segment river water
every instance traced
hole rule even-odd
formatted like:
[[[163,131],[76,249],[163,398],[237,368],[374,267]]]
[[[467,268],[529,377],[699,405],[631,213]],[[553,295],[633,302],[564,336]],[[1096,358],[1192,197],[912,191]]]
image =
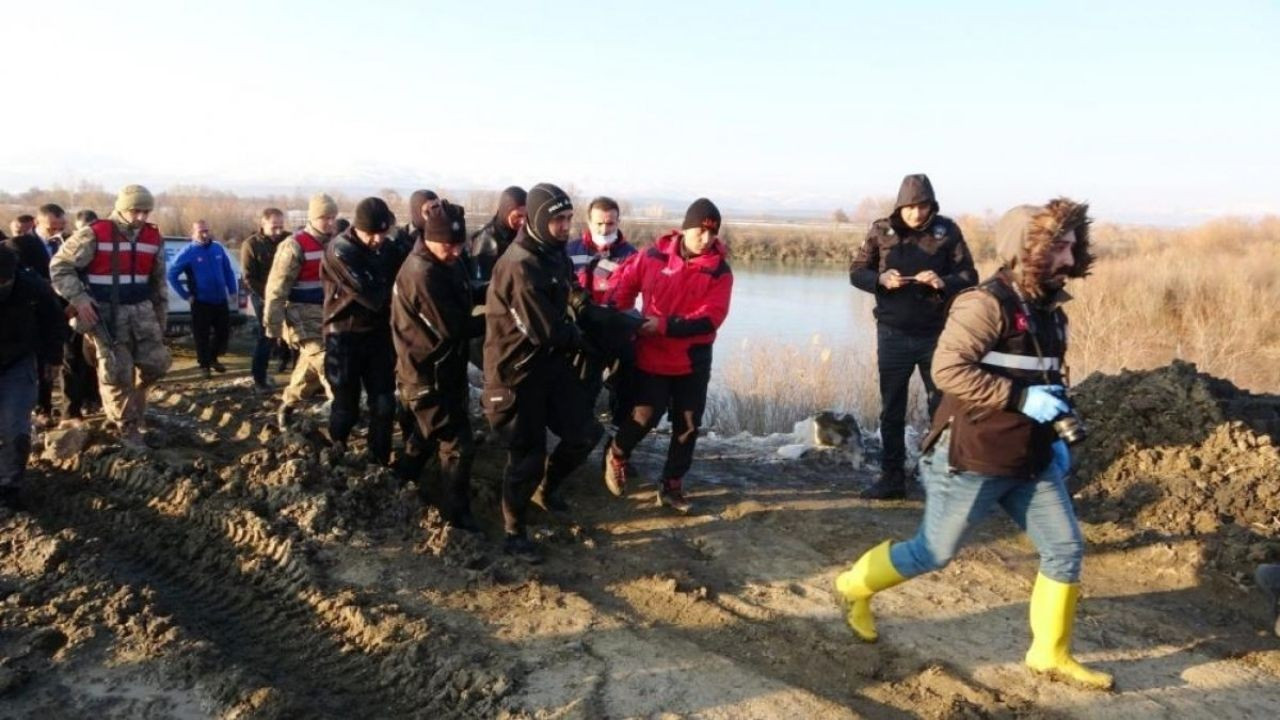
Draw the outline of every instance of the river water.
[[[746,345],[764,343],[775,345],[814,345],[833,348],[840,352],[853,352],[873,359],[875,350],[874,297],[851,286],[844,268],[753,265],[733,268],[734,282],[729,315],[718,334],[715,350],[715,365],[722,369]]]

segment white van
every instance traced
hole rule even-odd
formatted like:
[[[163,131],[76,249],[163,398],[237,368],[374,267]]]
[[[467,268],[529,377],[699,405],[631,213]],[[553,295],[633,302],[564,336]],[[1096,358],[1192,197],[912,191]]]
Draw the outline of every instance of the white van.
[[[228,298],[230,321],[232,326],[243,324],[248,318],[248,290],[245,284],[238,257],[234,252],[227,250],[227,254],[237,281],[238,291]],[[168,283],[166,278],[166,287],[168,295],[168,318],[166,334],[173,335],[189,331],[191,322],[190,303],[178,295]],[[179,253],[191,242],[190,238],[169,236],[164,236],[164,248],[166,268],[170,267]]]

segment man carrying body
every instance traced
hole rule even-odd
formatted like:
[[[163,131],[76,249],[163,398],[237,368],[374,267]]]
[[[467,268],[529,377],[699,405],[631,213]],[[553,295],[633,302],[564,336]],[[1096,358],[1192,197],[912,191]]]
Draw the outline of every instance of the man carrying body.
[[[324,290],[321,278],[321,263],[326,246],[336,229],[337,203],[327,194],[317,194],[309,200],[307,226],[279,244],[272,262],[265,289],[264,329],[269,338],[283,338],[291,347],[299,349],[299,355],[288,385],[284,391],[277,418],[281,429],[286,426],[294,409],[308,395],[321,388],[330,400],[334,397],[325,374],[323,334],[324,310]]]
[[[153,195],[142,185],[128,185],[119,192],[111,217],[96,221],[65,240],[50,262],[54,290],[74,308],[75,329],[90,338],[97,362],[98,377],[107,418],[118,427],[123,444],[141,449],[147,390],[167,373],[172,360],[162,338],[167,314],[163,240],[156,226],[146,221],[154,207]]]
[[[425,501],[429,485],[420,479],[430,446],[436,443],[439,462],[438,505],[446,521],[465,530],[477,529],[470,508],[470,476],[474,445],[468,410],[470,391],[466,373],[470,339],[483,335],[485,318],[473,314],[471,281],[460,259],[467,238],[463,208],[445,203],[440,214],[426,219],[421,229],[412,231],[413,249],[398,272],[393,294],[391,320],[396,353],[396,373],[402,406],[412,421],[406,424],[405,454],[398,469],[403,479],[417,481]]]
[[[394,216],[384,201],[370,196],[357,205],[353,226],[332,239],[325,249],[321,270],[325,293],[323,308],[325,372],[334,397],[329,420],[330,436],[341,455],[359,418],[361,390],[366,394],[369,412],[368,451],[373,460],[383,465],[390,464],[392,431],[395,412],[395,351],[391,336],[390,302],[396,274],[402,260],[398,246],[388,240],[394,229]]]
[[[213,370],[223,374],[226,370],[217,357],[226,351],[229,334],[229,317],[228,298],[238,292],[237,279],[223,246],[214,239],[205,221],[198,220],[192,224],[190,244],[177,255],[167,273],[169,284],[179,296],[190,303],[194,341],[198,362],[207,379]]]
[[[940,214],[931,183],[926,175],[918,174],[904,177],[892,215],[874,222],[850,267],[852,285],[876,296],[877,352],[881,401],[880,429],[883,448],[880,479],[862,494],[869,499],[902,498],[905,494],[905,422],[910,379],[918,368],[928,396],[930,414],[937,406],[936,390],[930,375],[930,362],[945,319],[947,300],[977,281],[972,259],[958,225]]]
[[[528,194],[529,220],[494,266],[486,304],[486,332],[484,344],[485,386],[481,400],[488,420],[509,454],[503,478],[502,505],[506,538],[503,550],[530,563],[540,562],[542,553],[527,537],[526,520],[529,503],[541,483],[545,508],[561,514],[569,509],[561,494],[563,480],[585,460],[603,432],[593,417],[584,386],[575,375],[569,355],[585,349],[581,333],[568,314],[570,295],[575,286],[571,265],[563,249],[569,236],[573,212],[570,198],[560,188],[547,183],[536,185]],[[561,438],[553,452],[547,456],[547,430]]]

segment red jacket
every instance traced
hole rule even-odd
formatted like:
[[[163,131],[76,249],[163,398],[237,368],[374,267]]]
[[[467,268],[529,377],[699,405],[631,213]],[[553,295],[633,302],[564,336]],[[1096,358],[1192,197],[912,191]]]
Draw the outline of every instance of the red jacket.
[[[718,329],[728,315],[733,277],[725,256],[725,249],[718,239],[701,255],[685,260],[680,254],[681,232],[677,230],[664,235],[625,267],[613,290],[609,302],[624,310],[634,308],[638,295],[643,301],[642,315],[658,319],[658,334],[638,336],[636,343],[636,366],[646,373],[671,376],[710,371],[712,346]]]

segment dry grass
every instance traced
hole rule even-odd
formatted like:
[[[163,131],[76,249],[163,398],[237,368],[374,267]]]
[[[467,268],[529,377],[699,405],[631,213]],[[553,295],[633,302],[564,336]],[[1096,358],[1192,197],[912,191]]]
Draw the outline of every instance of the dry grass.
[[[708,401],[706,424],[724,433],[733,434],[745,431],[755,434],[791,431],[796,422],[823,410],[851,413],[865,431],[878,428],[879,400],[878,380],[873,349],[869,354],[866,348],[832,348],[815,334],[806,345],[787,345],[768,340],[748,340],[729,354],[729,359],[719,371]],[[927,422],[923,388],[918,378],[913,378],[908,417],[910,424],[922,426]]]

